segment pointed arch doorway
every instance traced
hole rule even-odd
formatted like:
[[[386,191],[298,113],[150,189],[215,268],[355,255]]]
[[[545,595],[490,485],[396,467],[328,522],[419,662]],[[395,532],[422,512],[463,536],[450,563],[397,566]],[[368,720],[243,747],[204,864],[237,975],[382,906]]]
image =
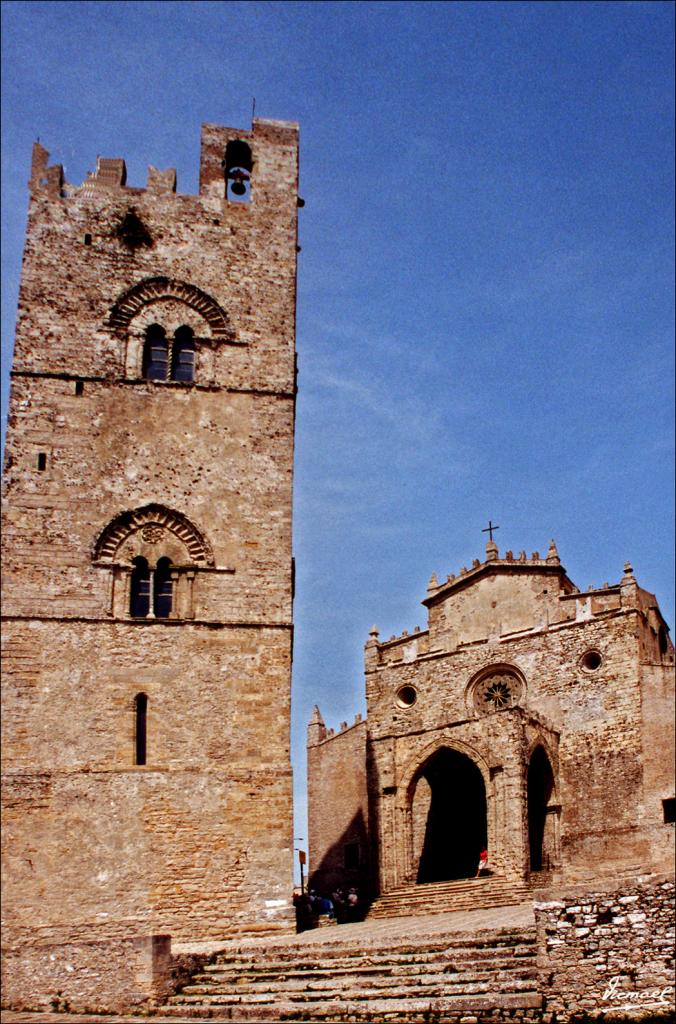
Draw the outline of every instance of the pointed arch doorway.
[[[487,846],[487,809],[486,790],[482,772],[468,755],[443,746],[426,760],[414,777],[410,791],[410,803],[413,863],[413,877],[418,884],[471,877],[475,875],[481,850]]]
[[[551,870],[556,861],[556,819],[553,813],[556,809],[551,803],[555,793],[555,785],[554,776],[550,761],[542,745],[538,745],[534,750],[529,761],[527,777],[528,824],[529,840],[529,865],[531,873]]]

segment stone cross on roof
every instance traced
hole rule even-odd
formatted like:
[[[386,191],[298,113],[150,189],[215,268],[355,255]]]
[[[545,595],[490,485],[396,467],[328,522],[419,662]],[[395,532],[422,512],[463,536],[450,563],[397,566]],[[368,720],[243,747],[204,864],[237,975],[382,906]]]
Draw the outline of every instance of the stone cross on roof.
[[[491,543],[493,540],[493,532],[501,527],[493,525],[491,520],[489,518],[489,524],[487,528],[483,528],[481,532],[489,532]]]

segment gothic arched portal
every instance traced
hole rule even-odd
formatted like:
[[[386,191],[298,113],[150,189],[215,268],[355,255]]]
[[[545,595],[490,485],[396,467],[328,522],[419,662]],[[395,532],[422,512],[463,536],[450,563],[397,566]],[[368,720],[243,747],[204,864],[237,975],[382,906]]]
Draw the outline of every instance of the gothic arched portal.
[[[547,828],[548,808],[554,789],[554,777],[549,759],[543,747],[538,745],[533,752],[529,762],[527,783],[530,872],[548,870],[552,865],[554,859],[554,837]]]
[[[485,784],[481,771],[470,757],[456,750],[444,747],[435,752],[420,769],[411,792],[411,813],[416,882],[424,883],[471,877],[475,875],[481,850],[487,846],[487,805]]]

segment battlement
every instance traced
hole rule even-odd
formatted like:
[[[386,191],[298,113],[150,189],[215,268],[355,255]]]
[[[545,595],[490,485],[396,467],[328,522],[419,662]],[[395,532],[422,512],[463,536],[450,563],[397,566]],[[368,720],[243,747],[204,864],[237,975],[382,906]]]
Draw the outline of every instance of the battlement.
[[[556,545],[552,539],[544,558],[536,550],[529,558],[524,550],[516,556],[509,550],[502,556],[493,540],[487,544],[485,561],[474,559],[470,568],[463,566],[457,575],[451,573],[441,582],[432,574],[423,603],[428,608],[428,628],[402,632],[381,641],[377,628],[372,626],[365,648],[365,660],[367,671],[386,664],[405,663],[478,644],[584,623],[598,617],[637,610],[655,635],[662,635],[661,647],[670,646],[666,627],[654,596],[638,586],[630,564],[626,562],[624,574],[619,582],[591,585],[584,593],[569,579],[561,563]]]
[[[502,570],[507,572],[534,571],[554,572],[561,577],[561,589],[566,593],[576,592],[577,588],[567,577],[562,567],[555,541],[552,540],[546,555],[543,559],[538,551],[534,551],[529,558],[525,550],[520,551],[517,557],[509,549],[501,559],[496,542],[489,541],[486,548],[486,559],[482,562],[478,559],[474,559],[470,569],[463,565],[457,574],[450,573],[443,582],[439,582],[435,572],[431,576],[427,589],[427,596],[422,603],[427,606],[435,602],[438,598],[463,587],[475,581],[477,577],[488,572],[492,573]]]
[[[308,725],[308,731],[307,746],[316,746],[330,740],[339,738],[354,729],[358,726],[366,724],[366,719],[359,713],[356,714],[354,720],[351,724],[346,721],[341,722],[338,730],[326,727],[322,716],[318,706],[315,705],[312,717]]]
[[[242,207],[256,200],[259,184],[269,186],[275,182],[278,188],[297,187],[297,158],[299,126],[293,122],[262,119],[253,119],[250,131],[206,123],[202,125],[201,138],[199,196],[228,200]],[[63,164],[49,165],[49,151],[37,141],[33,147],[29,187],[33,195],[66,200],[86,198],[121,190],[131,195],[177,193],[177,179],[175,167],[161,170],[149,164],[146,188],[128,186],[125,160],[120,157],[97,157],[95,171],[89,172],[84,182],[78,185],[65,182]]]

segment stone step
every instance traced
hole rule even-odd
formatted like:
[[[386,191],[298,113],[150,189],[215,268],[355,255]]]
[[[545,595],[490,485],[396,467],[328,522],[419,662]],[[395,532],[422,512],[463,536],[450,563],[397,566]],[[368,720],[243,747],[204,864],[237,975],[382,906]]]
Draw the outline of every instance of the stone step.
[[[374,904],[368,915],[368,920],[399,917],[422,916],[438,914],[447,914],[451,912],[465,912],[477,909],[486,909],[521,905],[525,902],[523,898],[511,893],[508,897],[495,896],[481,901],[481,905],[477,907],[477,901],[470,897],[465,900],[454,900],[452,904],[441,901],[418,901],[414,899],[392,902]]]
[[[328,976],[334,977],[376,974],[386,972],[392,976],[412,974],[423,970],[427,973],[449,973],[464,974],[468,971],[479,971],[513,973],[529,969],[535,962],[535,954],[531,951],[517,956],[485,957],[435,955],[434,959],[420,959],[413,961],[380,959],[376,962],[360,963],[350,966],[334,962],[309,966],[297,965],[269,965],[239,969],[225,966],[195,975],[191,984],[205,985],[222,984],[268,977],[291,978],[306,978]]]
[[[220,956],[215,963],[206,965],[200,973],[206,975],[220,975],[226,972],[237,973],[262,970],[268,972],[283,972],[293,969],[304,971],[313,970],[350,970],[362,967],[369,968],[381,965],[416,964],[454,961],[475,963],[485,962],[489,964],[498,961],[512,962],[535,955],[536,947],[534,941],[530,943],[520,942],[513,945],[477,946],[466,948],[461,945],[447,945],[433,949],[417,948],[413,951],[400,952],[357,949],[337,957],[331,949],[309,956],[299,952],[297,956],[254,958],[232,958]]]
[[[406,985],[438,985],[441,980],[445,985],[464,986],[492,982],[501,989],[511,986],[521,989],[524,982],[532,983],[537,974],[535,962],[510,970],[503,969],[459,971],[452,965],[432,971],[412,968],[407,971],[403,968],[362,970],[358,972],[344,973],[339,976],[342,989],[389,986],[393,984]],[[285,990],[283,991],[335,988],[337,984],[336,972],[290,972],[284,975],[245,975],[240,978],[232,977],[203,983],[197,979],[184,987],[180,995],[200,995]]]
[[[399,1021],[403,1024],[415,1024],[429,1021],[431,1011],[437,1024],[457,1021],[460,1014],[481,1015],[481,1022],[500,1021],[520,1010],[539,1010],[542,1006],[542,997],[533,991],[513,994],[490,993],[486,995],[443,996],[431,1004],[429,999],[384,1000],[379,998],[324,1000],[319,1004],[301,1009],[297,1004],[280,1001],[272,1005],[259,1004],[212,1006],[208,1008],[209,1019],[231,1021],[235,1024],[250,1022],[257,1024],[272,1021],[340,1022],[345,1021]],[[199,1006],[168,1005],[157,1009],[158,1015],[183,1018],[205,1016]]]
[[[413,885],[391,890],[383,894],[380,898],[395,897],[399,895],[412,893],[433,898],[443,895],[445,897],[472,895],[480,896],[485,893],[492,893],[517,891],[530,892],[530,887],[519,883],[501,883],[483,884],[478,880],[467,885],[457,886],[451,884],[427,885]]]
[[[480,879],[403,886],[383,894],[372,905],[367,915],[367,920],[386,917],[444,913],[455,910],[468,910],[522,904],[533,899],[531,891],[524,883],[494,878]]]
[[[474,879],[469,881],[457,882],[447,882],[420,884],[412,883],[388,890],[383,896],[412,892],[433,896],[441,894],[446,895],[464,895],[468,893],[479,894],[486,892],[508,891],[515,889],[530,891],[530,887],[526,883],[501,879],[492,880]]]
[[[408,882],[392,888],[387,891],[393,893],[414,889],[419,891],[436,892],[462,892],[473,891],[478,892],[483,890],[513,887],[528,887],[527,883],[521,879],[508,878],[504,876],[495,875],[491,876],[483,876],[479,878],[455,879],[429,883]]]
[[[248,985],[244,991],[215,992],[188,994],[170,997],[170,1005],[224,1006],[228,1005],[277,1003],[281,1001],[297,1004],[315,1003],[319,1001],[331,1000],[378,999],[387,1001],[414,998],[440,999],[452,996],[477,995],[484,996],[490,993],[497,995],[517,995],[536,992],[536,985],[533,979],[500,983],[493,979],[482,981],[455,983],[447,982],[437,977],[429,980],[423,976],[414,984],[408,985],[394,984],[392,979],[376,979],[370,984],[351,990],[336,987],[335,983],[309,985],[301,990],[281,986],[253,989]]]
[[[533,926],[465,932],[456,930],[439,932],[430,937],[397,935],[356,940],[350,931],[350,926],[339,926],[331,932],[331,943],[318,939],[313,941],[313,932],[306,932],[300,940],[277,945],[270,943],[261,946],[243,945],[233,946],[217,954],[215,963],[227,963],[258,962],[262,957],[267,964],[273,960],[283,962],[291,960],[298,963],[313,958],[324,960],[328,956],[334,956],[338,962],[343,962],[346,956],[391,956],[404,957],[421,954],[502,949],[511,949],[521,946],[535,948],[535,932]],[[214,969],[215,965],[211,964],[204,969]]]
[[[306,933],[287,942],[243,943],[223,949],[157,1012],[172,1017],[238,1021],[391,1022],[418,1024],[433,1018],[437,1024],[458,1024],[463,1012],[476,1016],[485,1024],[540,1008],[542,1002],[537,990],[535,930],[530,924],[471,932],[446,929],[428,936],[407,932],[382,933],[382,926],[350,932],[349,927],[333,929],[331,935]]]
[[[412,887],[429,890],[448,889],[458,890],[471,888],[489,887],[499,885],[526,885],[525,879],[518,877],[513,877],[500,874],[492,874],[466,878],[441,880],[434,882],[405,882],[387,891],[395,891]]]

